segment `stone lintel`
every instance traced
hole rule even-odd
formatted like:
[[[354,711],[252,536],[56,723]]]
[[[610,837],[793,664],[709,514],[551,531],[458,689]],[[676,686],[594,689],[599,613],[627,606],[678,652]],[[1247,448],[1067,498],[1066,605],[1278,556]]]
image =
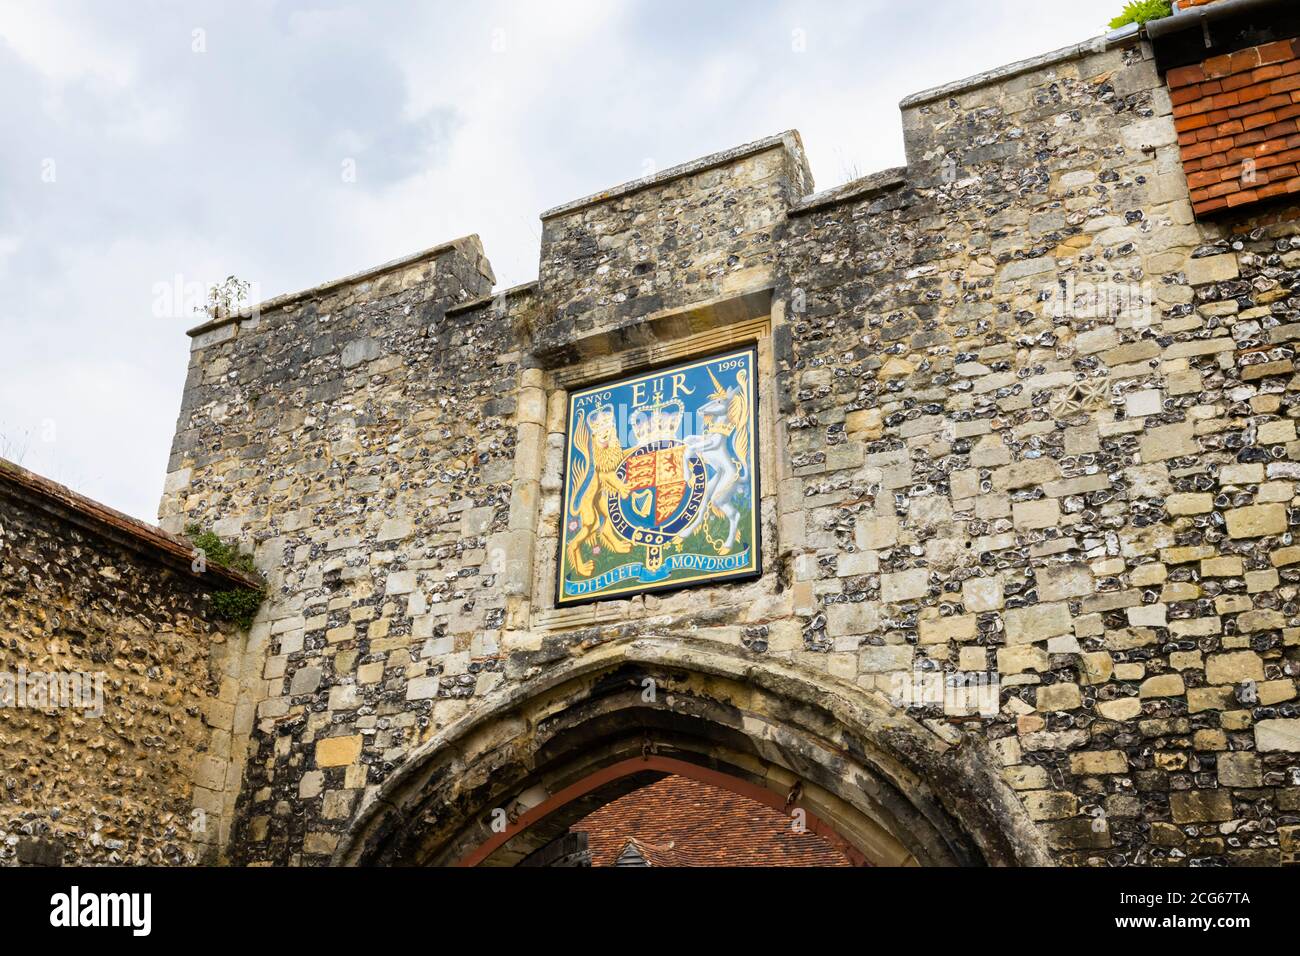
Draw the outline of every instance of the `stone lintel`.
[[[652,364],[675,356],[663,353],[663,344],[714,330],[770,316],[772,304],[772,286],[766,285],[759,288],[694,304],[685,308],[671,308],[610,329],[602,329],[558,347],[534,350],[532,356],[541,368],[555,369],[555,382],[564,387],[593,379],[588,367],[593,359],[610,358],[609,375]],[[720,340],[717,347],[722,348],[730,343]]]

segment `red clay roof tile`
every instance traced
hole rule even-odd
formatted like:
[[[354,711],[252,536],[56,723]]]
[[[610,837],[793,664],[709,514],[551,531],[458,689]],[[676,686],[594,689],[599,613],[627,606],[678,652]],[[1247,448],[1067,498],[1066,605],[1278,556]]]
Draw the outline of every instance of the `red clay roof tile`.
[[[671,775],[613,801],[574,824],[571,830],[588,832],[593,866],[612,866],[632,842],[636,851],[653,866],[848,866],[851,862],[827,840],[810,832],[796,833],[790,817],[747,797],[682,776]]]

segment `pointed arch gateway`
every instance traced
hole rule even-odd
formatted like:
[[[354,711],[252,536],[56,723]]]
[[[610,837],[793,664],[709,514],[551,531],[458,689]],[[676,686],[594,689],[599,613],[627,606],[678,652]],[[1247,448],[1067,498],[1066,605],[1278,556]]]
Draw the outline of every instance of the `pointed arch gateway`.
[[[832,839],[856,862],[883,865],[1046,865],[1051,860],[1023,806],[1000,776],[996,759],[982,739],[969,736],[950,742],[889,704],[883,697],[834,678],[739,649],[697,640],[641,638],[629,642],[605,644],[503,692],[493,703],[450,725],[421,746],[360,809],[334,854],[335,865],[467,865],[516,862],[596,807],[670,772],[683,773],[790,811],[801,810],[808,828]]]

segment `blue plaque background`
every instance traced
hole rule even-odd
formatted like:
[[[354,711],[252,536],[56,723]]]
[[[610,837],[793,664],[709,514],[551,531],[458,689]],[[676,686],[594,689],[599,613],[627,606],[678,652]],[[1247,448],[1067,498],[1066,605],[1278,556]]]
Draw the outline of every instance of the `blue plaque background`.
[[[758,509],[756,350],[747,347],[578,390],[570,395],[566,442],[564,497],[561,525],[557,604],[564,605],[757,575],[761,569]]]

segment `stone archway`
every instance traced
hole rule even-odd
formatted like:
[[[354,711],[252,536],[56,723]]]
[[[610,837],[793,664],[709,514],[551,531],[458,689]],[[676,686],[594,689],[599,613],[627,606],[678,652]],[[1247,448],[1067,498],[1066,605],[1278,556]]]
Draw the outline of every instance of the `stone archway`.
[[[557,794],[591,795],[582,783],[603,772],[611,778],[595,791],[597,799],[607,800],[641,784],[631,762],[647,756],[688,763],[784,798],[835,833],[864,860],[889,865],[1042,865],[1051,861],[1023,807],[1002,780],[990,751],[974,736],[948,741],[890,705],[884,698],[823,674],[711,642],[645,638],[603,645],[545,675],[524,682],[427,741],[359,811],[333,857],[337,865],[449,865],[480,860],[535,822],[533,808],[569,804]],[[504,836],[491,826],[496,810],[511,822]],[[607,774],[616,765],[629,772]]]

